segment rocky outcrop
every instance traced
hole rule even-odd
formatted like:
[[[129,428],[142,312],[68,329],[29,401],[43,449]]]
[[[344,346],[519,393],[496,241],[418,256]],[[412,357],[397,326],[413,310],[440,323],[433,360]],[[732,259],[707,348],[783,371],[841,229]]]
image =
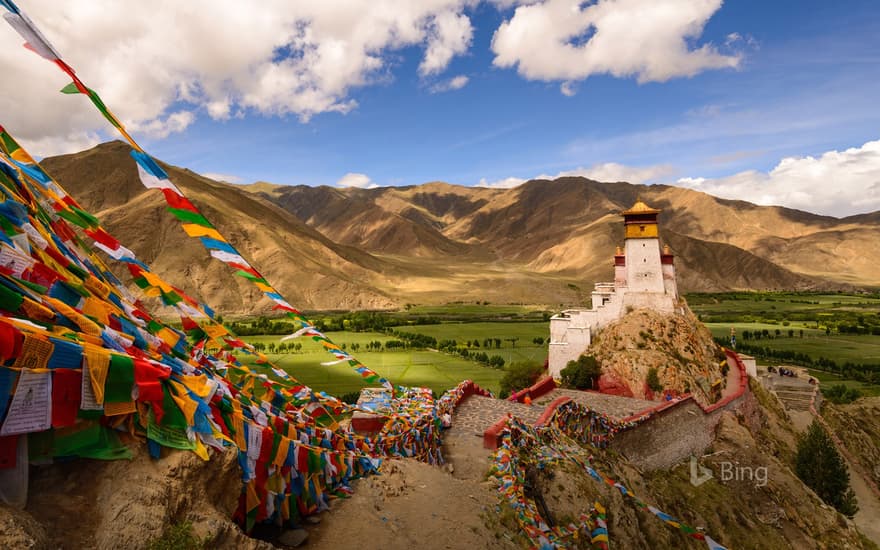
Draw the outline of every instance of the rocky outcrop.
[[[241,490],[240,469],[236,463],[238,451],[231,447],[223,454],[212,453],[211,460],[203,461],[191,452],[173,452],[158,460],[151,459],[142,444],[136,443],[130,445],[135,454],[133,460],[101,461],[84,459],[31,468],[29,499],[25,511],[0,509],[0,548],[55,548],[134,549],[145,548],[150,540],[160,537],[171,527],[184,523],[191,524],[192,534],[211,548],[270,549],[271,545],[248,537],[230,520]]]
[[[726,364],[725,356],[705,326],[701,324],[687,307],[683,306],[676,314],[668,315],[645,309],[635,310],[609,325],[599,333],[589,350],[602,367],[603,374],[599,381],[600,390],[619,395],[644,399],[657,399],[665,392],[676,394],[691,393],[704,406],[714,401],[723,389]],[[662,390],[652,390],[647,383],[648,373],[655,368]]]

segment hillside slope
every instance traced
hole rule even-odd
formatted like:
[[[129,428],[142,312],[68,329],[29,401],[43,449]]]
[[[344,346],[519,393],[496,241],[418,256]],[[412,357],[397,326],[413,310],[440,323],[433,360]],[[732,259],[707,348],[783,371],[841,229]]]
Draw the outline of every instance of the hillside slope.
[[[389,307],[394,303],[375,283],[385,286],[383,272],[394,269],[380,260],[355,248],[337,244],[282,209],[234,186],[213,181],[186,170],[167,166],[171,178],[234,246],[274,284],[291,303],[320,308],[349,308],[364,309]],[[138,178],[135,162],[128,154],[129,148],[120,142],[111,142],[81,153],[43,160],[42,166],[87,209],[98,216],[111,233],[169,281],[225,313],[265,313],[271,305],[254,286],[233,275],[227,266],[211,258],[199,241],[186,235],[175,218],[165,210],[165,202],[160,192],[143,188]]]

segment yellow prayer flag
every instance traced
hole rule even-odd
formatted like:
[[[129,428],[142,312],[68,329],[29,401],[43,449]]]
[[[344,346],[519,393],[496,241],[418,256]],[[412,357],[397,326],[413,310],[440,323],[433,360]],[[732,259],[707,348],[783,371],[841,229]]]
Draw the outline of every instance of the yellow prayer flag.
[[[282,435],[281,440],[272,463],[277,467],[281,468],[284,464],[288,455],[290,440]]]
[[[128,414],[136,412],[136,408],[135,401],[127,401],[129,402],[109,403],[104,403],[104,412],[105,416],[115,416]]]
[[[261,291],[266,292],[276,292],[274,288],[267,284],[256,281],[254,281],[254,283]]]
[[[197,402],[188,396],[186,389],[184,385],[172,379],[168,379],[173,390],[170,394],[172,398],[186,418],[188,425],[194,425],[194,416],[198,406]]]
[[[181,337],[179,334],[167,327],[164,327],[158,331],[155,335],[161,339],[171,347],[173,347],[177,344]]]
[[[182,377],[183,383],[190,390],[201,398],[207,398],[212,387],[208,383],[208,379],[205,373],[197,376],[195,375],[186,376]]]
[[[96,403],[100,404],[104,404],[104,389],[110,362],[110,353],[108,349],[97,347],[85,346],[83,350],[83,355],[87,363],[88,370]]]
[[[226,242],[226,240],[216,229],[196,224],[182,224],[181,226],[190,237],[206,237],[213,238],[222,242]]]
[[[112,312],[105,301],[93,296],[91,297],[87,297],[82,307],[82,311],[85,315],[89,315],[96,318],[101,323],[105,325],[109,325],[109,314]]]
[[[243,452],[247,452],[247,443],[244,431],[244,418],[240,408],[238,410],[234,410],[232,417],[233,423],[235,445]]]
[[[198,456],[204,461],[208,461],[209,457],[207,449],[197,436],[195,442],[195,446],[194,453]]]
[[[206,324],[200,327],[209,337],[216,339],[229,334],[228,330],[222,325],[218,323],[213,323],[211,324]]]

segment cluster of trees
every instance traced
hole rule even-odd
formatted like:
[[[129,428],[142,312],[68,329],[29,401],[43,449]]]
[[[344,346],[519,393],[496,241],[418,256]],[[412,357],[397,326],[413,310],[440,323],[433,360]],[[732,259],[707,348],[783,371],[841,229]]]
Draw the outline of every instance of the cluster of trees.
[[[795,470],[799,478],[817,494],[822,500],[850,518],[859,510],[855,495],[849,484],[849,475],[845,463],[836,448],[832,439],[817,421],[813,421],[809,428],[800,438],[798,442],[795,463]]]
[[[440,341],[437,345],[437,349],[447,353],[460,355],[461,357],[475,361],[494,368],[503,368],[505,361],[500,355],[490,355],[484,351],[473,351],[480,348],[479,342],[475,340],[472,342],[468,341],[467,346],[459,345],[457,341],[453,339],[446,339]]]
[[[302,343],[284,342],[277,343],[273,342],[267,343],[258,342],[253,344],[254,349],[259,352],[278,353],[292,353],[301,351],[302,347]]]
[[[409,347],[419,349],[425,349],[430,348],[439,349],[437,339],[431,336],[417,333],[412,333],[401,331],[392,331],[391,334],[395,337],[405,341],[409,343]]]
[[[796,331],[793,329],[788,329],[783,332],[783,330],[777,328],[771,333],[769,329],[765,329],[752,331],[748,330],[743,330],[740,335],[740,340],[751,340],[779,338],[783,336],[783,334],[787,334],[787,337],[791,338],[795,337]],[[803,338],[804,336],[804,330],[800,328],[797,332],[798,337]]]
[[[850,403],[862,397],[862,392],[855,388],[848,387],[843,384],[837,384],[827,388],[822,388],[822,395],[828,400],[836,404],[845,404]]]
[[[595,389],[595,386],[601,374],[601,369],[597,361],[594,356],[583,354],[576,360],[569,361],[560,373],[562,387],[584,390],[589,389]]]
[[[227,324],[228,328],[232,330],[237,336],[262,335],[287,335],[297,330],[296,326],[291,322],[279,320],[273,321],[265,317],[261,317],[251,322],[231,322]]]
[[[324,316],[314,321],[317,329],[323,331],[330,331],[377,332],[388,332],[393,327],[404,325],[427,325],[438,324],[442,321],[437,317],[426,316],[410,317],[379,312],[359,311],[334,315]]]
[[[499,397],[503,399],[508,397],[511,393],[530,386],[534,384],[543,372],[543,365],[529,362],[513,362],[508,367],[500,382],[500,392]]]

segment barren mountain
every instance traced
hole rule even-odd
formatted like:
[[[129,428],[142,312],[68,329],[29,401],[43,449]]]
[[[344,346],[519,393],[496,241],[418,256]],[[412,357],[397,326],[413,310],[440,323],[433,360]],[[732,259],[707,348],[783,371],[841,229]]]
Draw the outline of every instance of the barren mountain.
[[[880,213],[838,219],[779,207],[764,207],[741,201],[722,200],[700,192],[669,186],[602,183],[582,178],[531,181],[515,189],[472,188],[436,182],[413,186],[366,189],[272,185],[264,182],[243,186],[215,182],[187,170],[168,166],[171,178],[239,250],[297,307],[311,309],[392,307],[406,302],[437,303],[459,300],[481,300],[556,305],[583,303],[594,282],[611,278],[610,256],[623,241],[620,213],[639,197],[661,210],[661,239],[676,253],[680,288],[686,290],[840,288],[850,286],[880,286],[870,259],[880,252]],[[186,236],[165,208],[161,194],[142,188],[126,146],[114,141],[78,154],[46,159],[42,165],[86,208],[98,216],[113,234],[170,281],[215,307],[234,313],[265,311],[269,305],[251,285],[234,277],[226,266],[212,259],[196,240]]]
[[[276,286],[291,303],[320,308],[383,308],[392,306],[394,301],[377,288],[387,285],[381,273],[392,268],[380,260],[355,248],[334,243],[286,211],[234,186],[215,182],[187,170],[166,166],[171,178],[231,243]],[[41,165],[88,210],[97,215],[108,230],[169,282],[225,313],[267,312],[272,305],[252,284],[234,275],[228,266],[211,258],[199,241],[186,235],[175,218],[167,210],[161,193],[144,188],[139,181],[135,162],[129,155],[128,145],[113,141],[81,153],[46,159]]]

